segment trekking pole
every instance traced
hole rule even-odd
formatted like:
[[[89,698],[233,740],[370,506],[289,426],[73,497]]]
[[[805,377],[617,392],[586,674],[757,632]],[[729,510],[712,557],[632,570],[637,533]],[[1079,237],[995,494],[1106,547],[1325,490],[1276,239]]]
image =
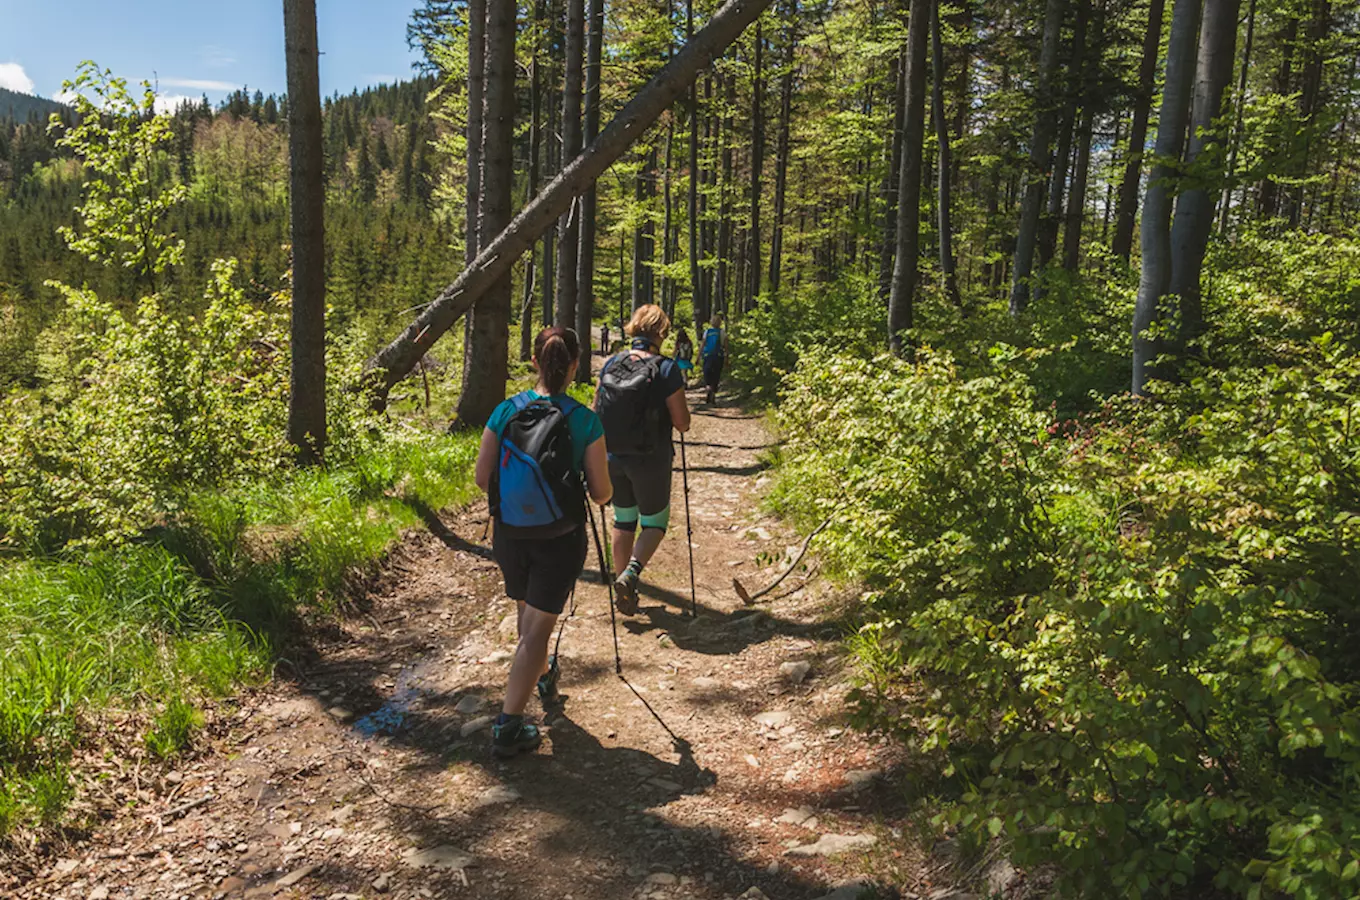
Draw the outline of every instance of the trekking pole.
[[[607,560],[591,505],[587,503],[587,508],[592,531],[596,545],[600,568],[601,576],[608,586],[610,616],[615,656],[616,672],[622,678],[622,667],[615,609],[612,570],[607,568]],[[601,507],[601,520],[605,515],[603,507]]]
[[[682,461],[682,477],[685,503],[687,542],[689,553],[689,567],[691,587],[691,618],[697,618],[697,595],[695,583],[692,522],[690,510],[690,495],[688,482],[686,444],[685,434],[681,431],[680,438]]]

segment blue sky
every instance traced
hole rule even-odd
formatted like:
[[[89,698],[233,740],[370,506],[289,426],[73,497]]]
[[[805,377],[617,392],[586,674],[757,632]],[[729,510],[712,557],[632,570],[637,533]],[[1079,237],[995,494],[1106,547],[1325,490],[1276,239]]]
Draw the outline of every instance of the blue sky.
[[[167,98],[208,96],[215,102],[240,85],[280,94],[286,89],[281,0],[238,0],[234,3],[177,0],[0,0],[0,86],[50,97],[57,94],[63,80],[72,77],[79,62],[88,58],[132,81],[153,80]],[[320,75],[323,94],[409,77],[415,56],[406,48],[405,27],[416,0],[317,0],[321,50]]]

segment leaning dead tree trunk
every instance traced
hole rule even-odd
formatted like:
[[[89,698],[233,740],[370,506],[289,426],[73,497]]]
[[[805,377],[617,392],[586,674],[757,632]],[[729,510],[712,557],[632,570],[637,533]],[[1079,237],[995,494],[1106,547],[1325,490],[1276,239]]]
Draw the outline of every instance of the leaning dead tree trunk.
[[[494,283],[510,271],[515,262],[594,181],[667,109],[683,94],[700,70],[709,65],[771,4],[772,0],[728,0],[701,31],[623,108],[597,140],[549,183],[495,238],[484,246],[475,261],[447,286],[401,334],[367,363],[375,406],[384,407],[390,389],[410,373],[426,352]]]

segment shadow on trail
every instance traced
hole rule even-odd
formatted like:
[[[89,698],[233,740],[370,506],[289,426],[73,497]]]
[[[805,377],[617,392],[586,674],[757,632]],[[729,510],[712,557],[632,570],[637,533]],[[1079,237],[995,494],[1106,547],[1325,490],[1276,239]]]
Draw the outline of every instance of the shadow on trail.
[[[759,474],[769,469],[771,464],[765,462],[757,462],[742,466],[727,466],[719,465],[697,466],[693,465],[689,466],[689,473],[708,473],[740,477],[746,477]]]
[[[436,511],[417,498],[402,498],[402,502],[415,512],[422,520],[428,529],[433,534],[447,547],[452,550],[467,552],[485,559],[494,561],[492,550],[488,547],[468,541],[455,533],[446,525]]]
[[[776,636],[804,638],[825,630],[829,624],[824,622],[807,624],[780,618],[759,607],[744,607],[731,612],[724,612],[700,603],[698,618],[690,615],[691,603],[689,597],[657,585],[643,584],[639,592],[643,598],[659,601],[662,605],[640,605],[638,616],[620,619],[620,627],[635,635],[664,631],[680,649],[707,655],[736,655],[747,647],[765,642]]]

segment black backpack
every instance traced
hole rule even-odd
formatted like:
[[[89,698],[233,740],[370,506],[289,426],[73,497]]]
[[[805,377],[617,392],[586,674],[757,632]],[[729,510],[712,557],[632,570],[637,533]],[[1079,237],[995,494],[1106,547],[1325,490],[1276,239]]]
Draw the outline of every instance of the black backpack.
[[[614,359],[600,375],[597,409],[603,425],[607,446],[613,455],[649,455],[657,451],[661,429],[661,410],[656,402],[654,385],[659,377],[663,356],[636,357],[629,353],[624,353]]]
[[[573,468],[573,446],[567,417],[581,406],[569,398],[563,401],[563,408],[546,399],[532,399],[526,392],[511,399],[517,409],[501,433],[497,463],[488,494],[491,513],[506,535],[523,538],[550,538],[569,533],[585,522],[585,495],[582,478]]]

